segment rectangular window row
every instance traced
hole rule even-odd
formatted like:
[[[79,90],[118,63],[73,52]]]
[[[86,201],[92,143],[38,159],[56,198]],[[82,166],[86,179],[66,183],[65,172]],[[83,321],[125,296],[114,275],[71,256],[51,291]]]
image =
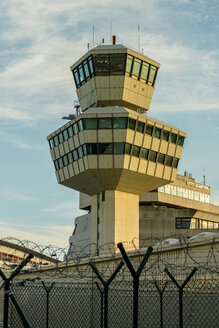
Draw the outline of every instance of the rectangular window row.
[[[150,85],[154,86],[158,69],[157,67],[139,59],[130,55],[123,54],[119,53],[113,54],[98,54],[91,56],[87,58],[75,68],[72,71],[74,78],[77,89],[78,88],[91,78],[94,76],[109,75],[124,75],[125,71],[128,76],[136,78],[142,82],[146,83]]]
[[[133,77],[133,76],[142,82],[144,82],[150,85],[154,86],[157,74],[158,69],[157,67],[139,59],[130,55],[127,55],[126,67],[126,71],[127,75]]]
[[[77,88],[84,84],[87,81],[94,76],[94,70],[93,65],[92,56],[90,56],[87,58],[72,71],[75,82]]]
[[[86,130],[109,129],[127,129],[135,130],[141,133],[145,133],[153,137],[164,140],[171,143],[176,144],[183,146],[185,137],[170,132],[143,122],[134,120],[135,119],[124,117],[111,117],[109,118],[87,118],[81,119],[77,122],[67,128],[54,137],[49,140],[50,149],[52,149],[65,141],[72,136],[77,134],[84,129]]]
[[[118,154],[125,154],[140,158],[154,162],[160,163],[167,166],[176,168],[178,167],[179,159],[150,150],[126,143],[120,142],[116,143],[89,143],[83,145],[54,161],[55,169],[57,170],[61,169],[65,166],[72,163],[85,156],[90,155]]]
[[[181,218],[176,218],[176,229],[217,229],[219,228],[219,224],[218,222],[210,221],[194,218],[183,217]]]
[[[210,203],[210,195],[189,189],[180,187],[179,186],[169,185],[168,184],[166,185],[158,188],[158,191],[161,192],[172,195],[190,199],[193,200],[199,201],[201,202]]]

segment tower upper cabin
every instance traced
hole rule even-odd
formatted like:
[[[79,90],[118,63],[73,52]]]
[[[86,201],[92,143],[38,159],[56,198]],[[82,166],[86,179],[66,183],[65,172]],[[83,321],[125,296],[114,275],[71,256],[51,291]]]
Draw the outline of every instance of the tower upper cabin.
[[[150,107],[157,75],[160,64],[155,61],[120,44],[107,45],[103,44],[90,50],[73,65],[71,67],[76,86],[78,99],[80,103],[81,110],[84,111],[91,107],[120,106],[142,113],[146,112]]]

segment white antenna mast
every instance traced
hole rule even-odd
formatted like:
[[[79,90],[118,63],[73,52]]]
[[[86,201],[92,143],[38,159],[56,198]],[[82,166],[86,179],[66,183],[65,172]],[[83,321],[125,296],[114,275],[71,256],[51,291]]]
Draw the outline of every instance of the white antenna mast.
[[[138,51],[140,54],[140,26],[138,23]]]
[[[93,45],[93,49],[94,47],[94,24],[92,27],[92,32],[93,36],[92,34],[93,43],[92,41]]]
[[[112,11],[110,11],[110,39],[109,41],[111,44],[112,40]]]

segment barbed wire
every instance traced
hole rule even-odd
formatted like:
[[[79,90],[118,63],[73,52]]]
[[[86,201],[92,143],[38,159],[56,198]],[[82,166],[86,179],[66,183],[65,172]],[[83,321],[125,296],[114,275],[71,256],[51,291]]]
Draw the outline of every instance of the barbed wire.
[[[94,279],[94,274],[90,266],[90,262],[94,262],[102,276],[107,277],[111,276],[117,266],[123,259],[117,245],[112,243],[105,244],[98,248],[99,255],[97,256],[97,244],[89,244],[82,247],[73,244],[65,248],[56,247],[53,245],[44,246],[31,241],[10,237],[0,239],[0,247],[7,247],[7,253],[3,248],[0,254],[11,254],[6,258],[1,255],[1,266],[3,271],[13,271],[16,266],[31,253],[35,256],[32,263],[23,268],[18,278],[33,282],[37,279],[55,279],[59,281],[63,279],[73,279],[82,281],[88,279]],[[199,238],[187,239],[179,235],[162,240],[158,238],[149,238],[140,240],[136,238],[131,242],[124,241],[123,245],[135,269],[138,267],[149,245],[153,247],[153,251],[142,273],[141,279],[144,281],[156,281],[164,285],[169,279],[164,270],[166,267],[180,281],[184,280],[194,267],[198,268],[195,281],[211,280],[214,286],[218,284],[219,242],[219,232],[205,237]],[[130,281],[130,272],[124,264],[117,277],[116,281]]]

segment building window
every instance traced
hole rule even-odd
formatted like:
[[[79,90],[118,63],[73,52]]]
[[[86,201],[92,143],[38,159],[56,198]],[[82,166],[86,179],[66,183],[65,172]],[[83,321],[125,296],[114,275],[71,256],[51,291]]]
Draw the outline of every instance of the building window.
[[[91,143],[87,144],[87,154],[90,155],[94,155],[92,154],[96,155],[97,153],[97,144],[95,143]]]
[[[80,84],[84,84],[83,83],[85,79],[84,76],[83,67],[82,69],[82,65],[81,63],[78,67],[79,74]]]
[[[133,146],[132,149],[132,156],[139,157],[140,149],[141,148],[137,146]]]
[[[78,159],[78,154],[77,150],[75,150],[72,152],[74,161],[77,161]]]
[[[128,128],[134,130],[135,130],[136,120],[135,120],[131,118],[129,118],[128,121]]]
[[[171,133],[170,142],[176,144],[177,138],[177,134],[173,133]]]
[[[49,141],[50,149],[53,149],[54,147],[54,143],[53,139],[50,139]]]
[[[69,164],[73,162],[73,157],[71,152],[69,153],[68,153],[67,157],[68,155],[68,162]]]
[[[125,143],[121,143],[117,142],[119,143],[114,143],[114,154],[124,154],[124,147]]]
[[[113,146],[112,148],[113,144],[111,143],[101,143],[103,144],[99,144],[99,153],[102,154],[112,154],[112,150]]]
[[[69,128],[68,126],[68,133],[69,137],[72,137],[73,135],[73,129],[71,125]]]
[[[80,132],[83,131],[83,122],[81,118],[78,122],[78,128]]]
[[[154,130],[154,137],[158,138],[159,140],[161,136],[161,129],[157,127],[155,127]]]
[[[146,81],[147,81],[148,77],[149,68],[149,64],[145,62],[143,62],[141,72],[141,79],[142,79]]]
[[[103,118],[99,119],[99,129],[112,129],[112,119],[110,118]]]
[[[167,155],[165,161],[165,165],[166,165],[170,167],[172,167],[173,157]]]
[[[56,135],[54,138],[54,144],[56,148],[59,144],[58,136]]]
[[[183,146],[185,138],[183,136],[179,135],[178,141],[178,145]]]
[[[153,162],[156,162],[157,152],[151,150],[149,156],[149,160]]]
[[[90,130],[88,129],[92,130],[96,130],[97,128],[97,119],[95,118],[85,118],[84,121],[84,128]]]
[[[62,169],[63,167],[63,160],[64,159],[60,158],[58,160],[59,169]]]
[[[151,65],[150,69],[149,78],[148,77],[149,83],[150,81],[153,86],[155,82],[157,68],[155,66]]]
[[[131,149],[131,144],[126,143],[125,146],[125,154],[130,155]]]
[[[63,137],[65,141],[68,139],[68,133],[66,128],[63,132]]]
[[[126,55],[124,54],[110,54],[110,75],[122,75],[124,74],[125,64],[125,59]]]
[[[165,155],[161,153],[159,153],[158,158],[158,162],[162,164],[164,164],[165,159]]]
[[[117,119],[117,117],[113,119],[113,128],[116,129],[126,129],[127,127],[127,118],[125,117],[120,117],[120,118],[118,117]]]
[[[79,159],[83,157],[83,150],[81,145],[78,149],[78,155]]]
[[[176,218],[176,229],[188,229],[190,228],[191,218],[186,217],[182,217],[180,218]]]
[[[169,131],[163,130],[162,133],[162,139],[168,142],[169,138]]]
[[[148,159],[148,156],[149,150],[142,148],[141,151],[141,156],[140,154],[141,158],[142,158],[146,160]]]
[[[102,194],[102,202],[105,201],[105,191],[103,191]]]
[[[67,155],[64,155],[63,158],[63,162],[64,166],[67,166],[68,164],[68,160]]]
[[[132,75],[136,76],[137,77],[139,76],[141,64],[141,60],[136,58],[134,60],[133,70],[132,71]]]
[[[127,57],[126,68],[126,72],[130,74],[131,74],[132,65],[133,61],[133,56],[129,55]]]
[[[176,168],[178,167],[179,159],[175,158],[173,160],[173,167]]]
[[[151,136],[152,136],[153,132],[153,126],[151,125],[147,125],[146,128],[146,132],[145,130],[146,134],[147,134]]]
[[[138,131],[142,133],[144,132],[144,130],[145,124],[143,122],[139,121],[138,122],[137,127],[137,131]]]
[[[83,150],[83,155],[86,156],[87,156],[87,149],[85,144],[82,146]]]

